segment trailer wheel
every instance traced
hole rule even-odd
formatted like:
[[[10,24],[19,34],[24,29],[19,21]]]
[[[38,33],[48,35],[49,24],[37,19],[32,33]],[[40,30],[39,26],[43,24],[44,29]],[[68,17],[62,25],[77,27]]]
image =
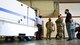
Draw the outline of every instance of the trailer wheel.
[[[79,39],[80,39],[80,33],[77,33],[76,37]]]
[[[25,39],[29,41],[31,41],[33,38],[33,36],[26,36]]]

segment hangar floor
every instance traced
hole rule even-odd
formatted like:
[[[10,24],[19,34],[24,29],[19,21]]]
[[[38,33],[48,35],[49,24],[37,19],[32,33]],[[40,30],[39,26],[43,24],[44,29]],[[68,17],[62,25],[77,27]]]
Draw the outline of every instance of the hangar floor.
[[[20,41],[8,42],[0,42],[0,45],[80,45],[80,40],[79,39],[75,39],[70,41],[66,41],[66,39],[58,40],[54,39],[50,40],[44,40],[46,39],[42,40],[36,40],[28,41],[24,41],[18,42]]]

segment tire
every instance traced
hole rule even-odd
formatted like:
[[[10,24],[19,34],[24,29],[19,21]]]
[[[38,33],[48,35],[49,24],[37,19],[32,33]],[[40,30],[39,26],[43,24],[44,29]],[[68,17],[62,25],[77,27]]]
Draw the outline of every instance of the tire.
[[[15,41],[14,36],[5,36],[5,41],[14,41],[14,39]],[[11,40],[8,40],[9,39]]]
[[[80,33],[77,33],[77,38],[80,39]]]
[[[29,41],[31,41],[33,38],[33,36],[26,36],[25,39]]]

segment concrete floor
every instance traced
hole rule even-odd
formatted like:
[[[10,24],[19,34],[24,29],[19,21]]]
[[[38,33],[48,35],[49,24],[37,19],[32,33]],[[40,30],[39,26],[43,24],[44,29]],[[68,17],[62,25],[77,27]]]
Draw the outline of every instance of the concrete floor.
[[[21,42],[17,41],[13,42],[0,42],[0,45],[80,45],[80,40],[76,39],[70,41],[66,41],[66,39],[58,40],[54,39],[50,40],[44,40],[46,39],[42,40],[39,40],[35,41],[37,40],[28,41],[24,42],[26,41]]]

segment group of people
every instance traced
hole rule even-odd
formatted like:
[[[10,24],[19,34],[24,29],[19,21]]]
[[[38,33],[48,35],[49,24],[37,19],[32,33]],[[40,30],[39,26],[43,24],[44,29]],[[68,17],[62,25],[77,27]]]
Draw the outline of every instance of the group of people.
[[[60,38],[64,37],[64,27],[63,20],[61,16],[61,15],[62,14],[58,15],[58,19],[55,21],[57,29],[57,33],[55,38],[58,39],[62,39]],[[54,33],[55,29],[55,25],[51,22],[51,18],[47,19],[49,20],[46,24],[47,31],[46,38],[46,39],[50,39],[51,41],[51,36],[52,30]]]
[[[76,25],[80,26],[79,25],[77,22],[74,22],[71,14],[69,11],[69,9],[65,9],[66,19],[65,19],[67,34],[68,32],[68,37],[69,37],[67,41],[69,41],[75,39],[75,37]],[[58,15],[58,19],[55,21],[57,30],[57,33],[55,38],[58,39],[62,39],[62,37],[65,38],[64,30],[64,26],[63,19],[61,15],[62,14]],[[47,40],[49,36],[49,39],[51,39],[51,33],[53,29],[53,22],[52,24],[50,17],[49,20],[46,24],[47,31],[46,38]]]
[[[66,19],[65,17],[66,29],[68,34],[68,38],[69,37],[67,41],[69,41],[75,38],[75,33],[76,25],[80,25],[78,23],[74,22],[71,14],[69,11],[69,9],[65,9]],[[57,30],[57,33],[55,38],[58,39],[60,39],[65,38],[64,31],[64,26],[63,19],[61,15],[62,14],[58,15],[58,19],[55,21]],[[48,22],[46,22],[46,30],[47,28],[46,39],[47,39],[51,40],[51,36],[52,30],[54,32],[56,30],[52,28],[54,27],[55,29],[55,26],[52,22],[50,17],[48,20]],[[42,38],[41,39],[42,27],[42,21],[41,17],[43,16],[38,16],[40,17],[35,20],[37,20],[37,24],[38,30],[36,33],[36,40],[41,40]]]

